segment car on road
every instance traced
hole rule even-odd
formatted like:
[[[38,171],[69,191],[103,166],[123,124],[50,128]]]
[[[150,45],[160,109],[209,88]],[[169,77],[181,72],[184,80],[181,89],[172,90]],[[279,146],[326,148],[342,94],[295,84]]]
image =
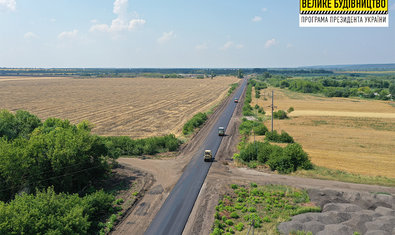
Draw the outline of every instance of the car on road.
[[[236,97],[234,100],[234,103],[238,103],[238,99]]]
[[[207,161],[212,161],[213,159],[211,150],[205,150],[204,155],[204,159],[205,163]]]
[[[224,136],[225,135],[225,131],[224,127],[219,127],[218,130],[218,135],[220,136]]]

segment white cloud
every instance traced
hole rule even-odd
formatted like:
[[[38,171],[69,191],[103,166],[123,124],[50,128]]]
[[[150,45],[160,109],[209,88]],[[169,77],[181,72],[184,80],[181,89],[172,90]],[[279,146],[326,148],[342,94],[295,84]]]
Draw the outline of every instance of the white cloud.
[[[55,18],[51,18],[50,21],[51,23],[55,23],[56,21],[56,19]]]
[[[232,41],[227,41],[221,48],[220,46],[220,50],[227,50],[231,48],[241,49],[245,47],[244,46],[243,44],[237,44]]]
[[[277,42],[275,38],[274,38],[272,39],[271,39],[267,41],[266,40],[265,47],[266,48],[268,48],[273,46],[277,44]]]
[[[143,19],[132,19],[129,23],[128,29],[131,30],[132,30],[138,27],[139,26],[141,26],[145,24],[147,22]]]
[[[97,31],[102,32],[108,32],[110,31],[110,27],[106,24],[97,24],[93,25],[90,29],[91,32]]]
[[[258,22],[262,20],[262,17],[258,16],[256,16],[252,18],[253,23],[254,22]]]
[[[199,44],[195,46],[195,49],[198,50],[204,50],[208,49],[208,47],[207,43],[201,43],[203,44]]]
[[[114,4],[113,11],[115,14],[120,15],[126,13],[126,12],[128,5],[128,0],[115,0]]]
[[[35,33],[31,32],[28,32],[24,34],[24,38],[28,40],[33,39],[37,39],[38,37]]]
[[[226,50],[230,48],[234,45],[234,42],[230,41],[228,41],[219,49],[224,50]]]
[[[243,44],[237,44],[236,47],[237,49],[241,49],[245,47],[244,46]]]
[[[262,10],[261,8],[262,12],[266,12],[267,10],[267,8],[262,8]]]
[[[286,45],[286,48],[292,48],[293,46],[293,44],[289,43]]]
[[[90,23],[95,24],[99,23],[98,22],[98,20],[97,19],[94,19],[90,20]]]
[[[98,31],[99,32],[108,32],[113,33],[125,31],[129,30],[130,31],[142,26],[146,23],[146,20],[137,18],[135,19],[131,19],[130,15],[128,13],[128,0],[115,0],[114,2],[113,13],[117,15],[117,17],[116,18],[112,20],[111,25],[105,24],[97,24],[98,20],[91,20],[91,22],[95,25],[91,25],[90,32]]]
[[[78,34],[78,30],[72,30],[74,31],[69,31],[61,32],[58,36],[58,38],[62,40],[65,39],[73,39],[77,38]]]
[[[158,43],[162,44],[170,40],[171,39],[176,37],[176,34],[175,36],[174,31],[169,31],[171,32],[164,32],[161,37],[160,36],[157,40]]]
[[[16,0],[0,0],[0,10],[8,10],[15,11],[16,9]]]

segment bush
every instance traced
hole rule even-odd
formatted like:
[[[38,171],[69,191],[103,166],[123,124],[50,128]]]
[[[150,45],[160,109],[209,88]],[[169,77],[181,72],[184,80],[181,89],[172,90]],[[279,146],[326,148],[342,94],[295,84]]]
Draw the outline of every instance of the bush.
[[[257,162],[264,164],[268,164],[272,171],[276,170],[281,173],[289,173],[295,171],[299,168],[306,169],[312,169],[312,165],[307,155],[299,144],[294,143],[289,145],[284,148],[276,145],[272,145],[266,141],[265,143],[259,142],[250,143],[245,146],[241,150],[239,155],[237,159],[247,162],[249,167],[252,167],[252,163],[257,168]]]
[[[260,122],[256,122],[256,126],[255,124],[253,128],[255,134],[258,135],[265,135],[265,134],[268,130],[268,129],[264,124]]]
[[[285,174],[291,173],[293,171],[294,167],[294,165],[293,165],[290,157],[285,155],[278,155],[278,156],[270,158],[267,163],[270,167],[272,171],[276,170],[280,173]]]
[[[249,135],[253,129],[256,135],[264,135],[268,130],[266,126],[261,122],[257,121],[252,121],[245,119],[244,119],[239,127],[239,130],[240,134],[245,135]]]
[[[235,229],[238,231],[242,231],[244,228],[244,224],[240,222],[240,224],[239,222],[236,226],[235,224]]]
[[[255,91],[255,98],[259,99],[260,97],[260,92],[257,88]]]
[[[258,109],[258,113],[265,114],[266,113],[262,107],[259,107]]]
[[[312,169],[312,165],[309,159],[307,154],[303,151],[302,147],[298,144],[294,143],[295,144],[290,144],[283,149],[282,154],[280,154],[276,156],[271,156],[267,163],[273,171],[276,170],[280,173],[286,174],[297,170],[299,167],[303,169]]]
[[[284,155],[288,156],[291,160],[294,166],[293,172],[294,171],[296,171],[298,167],[299,167],[306,170],[311,169],[313,167],[311,162],[306,152],[303,151],[302,146],[296,143],[292,144],[290,144],[284,148]]]
[[[230,217],[236,219],[240,217],[237,212],[232,212],[230,215]]]
[[[293,112],[295,110],[293,109],[295,108],[291,107],[286,111],[289,113]]]
[[[256,208],[254,207],[249,207],[248,210],[250,212],[256,212]]]
[[[252,92],[252,84],[249,84],[247,87],[244,103],[243,108],[243,115],[246,116],[252,116],[254,115],[252,111],[253,109],[250,104],[252,100],[251,94]]]
[[[231,220],[229,219],[225,221],[226,224],[230,226],[231,226],[235,223]]]
[[[8,203],[4,203],[0,202],[0,234],[55,234],[88,234],[98,230],[99,227],[98,220],[101,216],[106,215],[111,207],[114,200],[114,197],[101,191],[95,193],[84,197],[80,197],[76,194],[71,195],[62,193],[57,195],[52,187],[42,191],[37,191],[35,195],[28,195],[24,193]]]
[[[287,133],[288,132],[282,131],[281,135],[276,131],[275,130],[272,132],[266,132],[265,136],[266,136],[265,140],[281,143],[294,143],[294,139]]]
[[[195,128],[197,128],[204,124],[207,119],[208,118],[206,113],[202,113],[200,112],[194,116],[186,123],[185,124],[183,128],[183,134],[186,135],[190,134],[194,132]]]
[[[278,119],[287,119],[288,117],[286,112],[282,110],[280,110],[276,112],[273,112],[273,118]]]
[[[120,155],[136,156],[140,156],[144,154],[151,155],[161,152],[175,151],[180,147],[181,141],[174,136],[176,135],[171,134],[161,137],[152,137],[144,139],[140,139],[134,140],[129,137],[124,136],[112,137],[103,137],[104,141],[110,152],[114,152]]]
[[[238,83],[234,83],[229,86],[231,86],[228,91],[228,97],[231,93],[232,94],[233,91],[237,88],[239,84]]]

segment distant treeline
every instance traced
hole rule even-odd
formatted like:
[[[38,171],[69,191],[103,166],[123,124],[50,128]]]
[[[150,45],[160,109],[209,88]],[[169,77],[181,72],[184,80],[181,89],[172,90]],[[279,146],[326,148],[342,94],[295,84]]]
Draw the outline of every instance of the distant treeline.
[[[294,78],[281,75],[264,74],[256,77],[259,81],[264,81],[275,87],[286,88],[293,91],[304,93],[313,93],[322,94],[328,97],[356,97],[371,98],[383,100],[388,100],[395,97],[395,75],[376,75],[378,76],[369,75],[362,77],[353,74],[336,76],[332,75],[327,76],[307,77],[298,77]]]
[[[202,75],[204,76],[199,78],[221,75],[227,75],[238,76],[240,73],[245,74],[261,74],[267,72],[274,74],[285,74],[289,75],[302,74],[312,74],[316,75],[323,74],[332,74],[332,71],[321,69],[279,69],[251,68],[240,69],[230,68],[214,68],[210,69],[204,68],[169,68],[165,69],[151,68],[125,68],[121,69],[109,68],[70,68],[48,69],[22,69],[0,68],[0,76],[61,76],[84,77],[136,77],[140,76],[147,77],[182,78],[182,75]]]

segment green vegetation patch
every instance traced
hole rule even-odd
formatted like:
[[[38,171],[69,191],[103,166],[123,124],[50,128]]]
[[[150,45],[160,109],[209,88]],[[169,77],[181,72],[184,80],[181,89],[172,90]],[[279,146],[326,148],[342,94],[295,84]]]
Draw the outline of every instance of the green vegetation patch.
[[[290,220],[291,217],[298,214],[309,212],[318,212],[322,211],[319,207],[303,206],[310,201],[306,191],[282,185],[273,185],[259,186],[252,182],[251,187],[236,185],[231,185],[231,192],[224,196],[216,206],[215,221],[213,226],[212,235],[227,234],[233,234],[237,232],[245,233],[252,226],[254,226],[255,232],[259,234],[263,233],[268,234],[279,234],[277,227],[279,223]]]
[[[282,110],[277,110],[279,111],[273,112],[273,118],[278,119],[287,119],[289,118],[286,112]]]
[[[172,134],[160,137],[153,137],[142,139],[132,139],[129,137],[125,136],[103,137],[105,143],[108,149],[113,153],[117,155],[137,156],[148,155],[152,155],[165,152],[177,151],[182,142],[178,139]]]
[[[294,143],[294,141],[293,137],[288,134],[287,132],[283,131],[279,135],[278,132],[275,130],[271,132],[267,131],[265,135],[266,140],[279,143]]]
[[[186,135],[193,133],[195,130],[197,128],[204,124],[205,122],[208,118],[206,113],[199,112],[199,113],[193,116],[183,127],[183,134]]]
[[[113,160],[119,156],[109,150],[101,137],[91,134],[91,125],[87,122],[83,122],[77,125],[73,125],[67,120],[63,120],[55,118],[48,118],[45,122],[41,122],[37,117],[24,111],[18,111],[15,115],[7,111],[1,111],[0,116],[1,129],[0,136],[0,200],[7,201],[11,199],[19,192],[34,192],[35,188],[44,189],[53,185],[55,192],[78,192],[91,184],[92,179],[101,179],[106,176],[110,169],[108,160]],[[19,127],[13,130],[15,121]]]
[[[233,92],[239,85],[239,83],[234,83],[232,84],[231,84],[229,89],[228,92],[228,96],[233,93]]]
[[[239,131],[241,135],[250,135],[253,130],[256,135],[265,135],[265,134],[268,130],[267,128],[262,122],[258,121],[254,121],[248,120],[245,118],[243,118],[242,122],[239,127]]]
[[[54,188],[48,188],[47,190],[37,191],[36,194],[27,194],[17,195],[15,199],[7,203],[0,202],[0,234],[93,234],[103,228],[102,223],[97,222],[103,217],[113,212],[116,208],[112,205],[115,197],[102,191],[98,191],[92,194],[81,197],[76,194],[55,193]]]
[[[271,144],[267,142],[255,142],[244,145],[240,151],[240,154],[235,154],[234,157],[235,160],[241,162],[250,166],[250,163],[258,164],[264,164],[269,166],[272,171],[277,170],[279,173],[286,174],[293,172],[299,169],[312,169],[312,164],[306,152],[304,152],[300,144],[294,143],[290,144],[283,148],[279,146]]]
[[[260,75],[256,77],[256,79],[267,82],[272,86],[289,89],[289,90],[303,93],[320,94],[329,97],[357,97],[384,100],[390,100],[395,97],[395,76],[392,74],[366,74],[364,75],[358,74],[338,75],[328,74],[321,76],[299,77],[286,76],[282,75],[266,76]]]

